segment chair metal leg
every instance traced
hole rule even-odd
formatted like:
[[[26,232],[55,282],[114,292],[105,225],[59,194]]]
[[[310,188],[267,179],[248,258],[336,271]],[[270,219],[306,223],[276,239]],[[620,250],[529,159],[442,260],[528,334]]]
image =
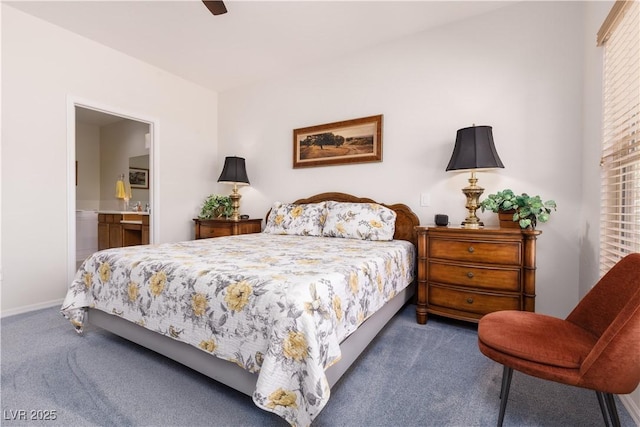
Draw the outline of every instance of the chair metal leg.
[[[505,389],[505,385],[506,385],[508,389],[510,383],[513,370],[513,369],[503,365],[503,372],[501,388],[500,394],[500,398],[501,400]],[[509,384],[504,384],[508,381],[509,383]]]
[[[605,402],[604,393],[602,392],[596,391],[596,393],[598,401],[603,417],[605,423],[605,427],[610,427],[609,416],[607,407],[607,403]]]
[[[613,394],[609,393],[604,393],[604,396],[612,426],[615,427],[620,427],[620,422],[615,402]]]
[[[505,364],[503,371],[502,383],[500,395],[500,399],[501,399],[499,416],[497,426],[502,427],[507,402],[510,388],[511,381],[513,373],[513,368],[507,367]]]

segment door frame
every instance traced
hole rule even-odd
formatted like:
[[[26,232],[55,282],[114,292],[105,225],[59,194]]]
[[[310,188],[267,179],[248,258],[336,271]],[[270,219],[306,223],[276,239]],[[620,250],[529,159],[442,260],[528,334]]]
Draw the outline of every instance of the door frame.
[[[68,264],[67,283],[71,282],[75,276],[76,270],[76,170],[75,162],[76,158],[76,119],[75,108],[80,107],[148,124],[149,128],[149,140],[150,144],[149,151],[151,169],[151,179],[152,183],[149,195],[149,200],[151,212],[150,221],[150,243],[154,243],[159,240],[160,219],[159,210],[160,179],[159,168],[159,120],[148,116],[98,102],[74,96],[67,96],[67,204],[68,218],[67,225],[68,229],[67,238],[67,258]]]

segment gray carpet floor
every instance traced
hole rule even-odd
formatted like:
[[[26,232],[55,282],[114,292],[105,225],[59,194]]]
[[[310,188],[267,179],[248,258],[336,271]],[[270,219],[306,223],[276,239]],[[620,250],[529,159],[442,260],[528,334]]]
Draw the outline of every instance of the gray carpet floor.
[[[89,326],[84,337],[77,336],[70,324],[59,314],[57,307],[4,318],[1,322],[1,390],[2,426],[285,426],[283,419],[255,407],[250,398],[159,355],[99,329]],[[332,390],[330,401],[314,422],[312,426],[494,426],[497,420],[502,367],[478,352],[476,325],[432,317],[425,326],[415,323],[415,306],[407,305],[387,326]],[[604,426],[594,392],[545,381],[514,372],[504,426]],[[622,425],[631,427],[636,424],[616,397]],[[33,416],[55,416],[55,420],[31,420]]]

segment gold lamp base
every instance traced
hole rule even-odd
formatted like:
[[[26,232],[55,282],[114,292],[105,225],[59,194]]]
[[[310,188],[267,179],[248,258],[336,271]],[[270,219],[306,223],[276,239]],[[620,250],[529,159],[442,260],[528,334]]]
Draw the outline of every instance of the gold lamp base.
[[[485,225],[482,223],[476,215],[476,211],[479,207],[479,199],[485,189],[477,185],[477,179],[474,172],[472,170],[468,186],[463,188],[462,191],[466,196],[467,202],[465,206],[468,210],[468,214],[466,218],[462,223],[462,227],[466,229],[477,229]]]
[[[229,219],[232,221],[238,221],[240,220],[240,216],[239,211],[241,195],[239,194],[238,189],[236,184],[234,184],[233,190],[231,195],[230,196],[232,209],[233,209],[231,217]]]

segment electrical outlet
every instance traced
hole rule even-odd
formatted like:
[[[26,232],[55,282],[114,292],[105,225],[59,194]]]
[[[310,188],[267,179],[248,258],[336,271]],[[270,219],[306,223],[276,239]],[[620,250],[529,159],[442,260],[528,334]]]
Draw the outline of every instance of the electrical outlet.
[[[420,201],[420,205],[424,207],[426,207],[430,206],[430,193],[422,193],[421,196]]]

